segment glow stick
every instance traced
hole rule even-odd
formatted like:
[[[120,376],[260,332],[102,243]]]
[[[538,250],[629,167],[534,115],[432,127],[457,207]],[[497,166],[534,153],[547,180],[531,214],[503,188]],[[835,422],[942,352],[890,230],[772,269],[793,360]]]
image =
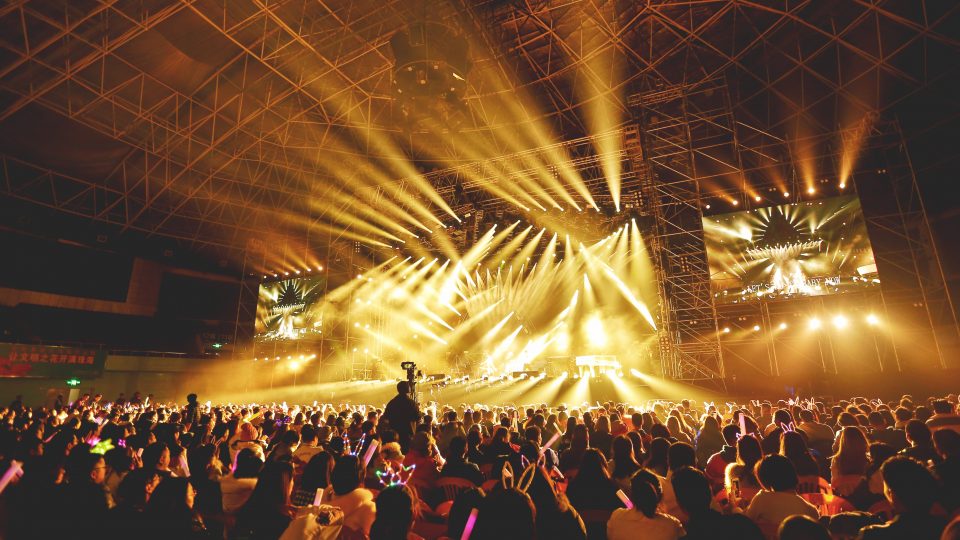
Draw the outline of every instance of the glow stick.
[[[0,495],[4,491],[8,484],[13,479],[14,475],[22,474],[22,463],[12,459],[10,466],[0,479]]]
[[[436,456],[440,463],[441,467],[445,465],[446,461],[441,454],[438,447],[436,443],[434,443],[433,446],[434,451]]]
[[[616,493],[617,496],[625,506],[628,509],[633,509],[634,505],[627,496],[622,489],[618,489]]]
[[[186,454],[186,450],[183,450],[179,456],[179,462],[181,470],[187,477],[191,476],[187,458]]]
[[[746,430],[746,426],[745,413],[741,412],[739,419],[740,429],[740,433],[741,437],[747,435]]]
[[[376,439],[372,439],[365,453],[363,458],[364,462],[365,469],[369,464],[373,457],[376,449],[378,445],[378,441]]]
[[[560,435],[559,430],[549,439],[545,445],[541,448],[540,453],[542,455],[555,443],[557,439],[559,439]]]
[[[470,513],[468,517],[462,534],[460,540],[469,540],[476,523],[479,511],[478,508],[473,508]]]
[[[313,503],[313,506],[320,506],[322,502],[323,496],[323,488],[317,488],[315,496]]]

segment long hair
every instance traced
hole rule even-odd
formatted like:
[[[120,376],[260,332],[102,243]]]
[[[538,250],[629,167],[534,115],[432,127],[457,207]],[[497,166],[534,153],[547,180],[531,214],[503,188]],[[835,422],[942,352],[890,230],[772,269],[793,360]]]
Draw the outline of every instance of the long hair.
[[[645,466],[659,474],[665,475],[667,471],[667,458],[670,442],[663,438],[655,438],[650,444],[646,459]]]
[[[332,455],[328,452],[322,451],[314,455],[305,466],[303,472],[300,489],[308,491],[315,491],[316,489],[325,488],[329,485],[334,462]]]
[[[812,458],[807,446],[806,442],[801,434],[797,432],[782,432],[780,439],[780,454],[787,458],[796,464],[799,460],[803,459]]]
[[[390,486],[381,491],[376,499],[376,517],[370,529],[369,539],[374,540],[405,540],[412,527],[414,520],[417,516],[418,502],[414,493],[404,484]]]
[[[859,428],[853,427],[844,427],[841,432],[839,442],[838,452],[834,457],[837,463],[838,471],[841,474],[851,474],[860,475],[864,473],[869,463],[867,455],[868,447],[868,442],[864,434]]]
[[[191,489],[188,479],[174,477],[163,480],[154,490],[146,507],[146,513],[151,519],[152,525],[167,529],[181,531],[190,527],[196,515],[191,507],[187,505],[186,498],[188,490]]]
[[[252,521],[258,520],[261,516],[270,515],[289,515],[290,497],[293,479],[293,466],[288,462],[270,462],[265,465],[260,473],[255,487],[248,500],[238,512],[238,518],[246,518]]]
[[[652,473],[646,470],[640,470],[635,473],[631,480],[631,492],[630,499],[636,509],[647,517],[652,518],[656,513],[656,509],[662,498],[662,493],[660,483],[657,477]]]
[[[641,468],[635,457],[635,453],[631,439],[623,435],[619,435],[613,440],[612,449],[614,465],[612,475],[615,478],[627,478]]]

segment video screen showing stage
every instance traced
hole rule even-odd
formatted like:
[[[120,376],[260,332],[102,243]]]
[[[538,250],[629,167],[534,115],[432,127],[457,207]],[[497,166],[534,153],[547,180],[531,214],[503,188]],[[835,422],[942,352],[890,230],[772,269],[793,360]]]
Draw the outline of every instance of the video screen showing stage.
[[[310,276],[283,280],[275,282],[262,283],[259,290],[255,331],[255,338],[260,341],[297,340],[320,336],[322,324],[321,300],[324,288],[324,278],[320,276]]]
[[[829,295],[879,286],[880,282],[859,199],[856,195],[850,195],[704,217],[704,234],[711,275],[711,289],[719,303],[738,303],[754,300]]]

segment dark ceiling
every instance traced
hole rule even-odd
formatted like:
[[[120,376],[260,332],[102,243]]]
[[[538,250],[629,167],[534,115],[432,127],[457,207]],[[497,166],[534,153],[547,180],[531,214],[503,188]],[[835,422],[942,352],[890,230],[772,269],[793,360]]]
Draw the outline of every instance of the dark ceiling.
[[[121,233],[171,238],[198,247],[242,248],[252,237],[305,235],[340,205],[313,204],[342,191],[353,170],[390,179],[478,159],[463,147],[483,147],[483,157],[512,153],[544,142],[530,133],[549,133],[548,140],[568,140],[592,133],[586,112],[595,100],[604,100],[626,121],[628,95],[657,85],[696,84],[721,77],[727,81],[736,118],[778,135],[827,131],[871,113],[902,122],[934,222],[943,230],[958,222],[951,196],[958,165],[953,146],[960,104],[960,4],[954,0],[737,1],[517,0],[13,0],[0,5],[0,149],[3,199],[9,203],[37,205],[108,226]],[[457,133],[406,130],[391,91],[393,59],[388,41],[395,31],[425,15],[462,29],[470,40],[473,68],[468,77],[467,112]]]

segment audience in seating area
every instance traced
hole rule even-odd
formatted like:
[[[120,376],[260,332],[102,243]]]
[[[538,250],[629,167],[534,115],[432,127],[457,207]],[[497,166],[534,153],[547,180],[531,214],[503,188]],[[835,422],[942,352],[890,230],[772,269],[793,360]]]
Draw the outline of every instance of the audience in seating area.
[[[381,540],[641,539],[887,540],[960,540],[960,416],[956,394],[925,399],[908,395],[892,401],[859,397],[844,399],[737,400],[722,407],[690,400],[633,403],[539,404],[425,403],[418,421],[391,426],[383,404],[201,404],[192,393],[183,404],[134,399],[110,402],[85,395],[73,403],[32,409],[19,398],[0,410],[0,539],[101,538],[264,540],[362,539]]]

